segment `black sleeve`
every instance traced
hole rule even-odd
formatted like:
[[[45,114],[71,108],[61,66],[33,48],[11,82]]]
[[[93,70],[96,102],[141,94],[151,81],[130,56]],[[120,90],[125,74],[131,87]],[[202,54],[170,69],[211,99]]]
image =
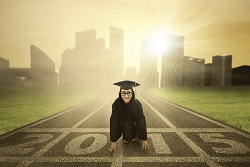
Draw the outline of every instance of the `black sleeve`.
[[[113,103],[112,108],[112,113],[110,119],[110,139],[112,142],[116,142],[121,136],[121,132],[118,113],[119,112],[118,107],[118,102],[117,100]]]
[[[147,140],[147,134],[146,121],[143,111],[142,105],[140,101],[138,100],[136,100],[136,108],[137,112],[136,127],[136,131],[139,139],[142,140]]]

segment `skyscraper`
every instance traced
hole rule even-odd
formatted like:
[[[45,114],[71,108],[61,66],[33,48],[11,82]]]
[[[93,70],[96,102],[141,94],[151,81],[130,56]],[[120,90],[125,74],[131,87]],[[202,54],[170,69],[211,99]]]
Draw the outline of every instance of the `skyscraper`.
[[[110,26],[110,47],[108,51],[106,56],[107,64],[107,73],[106,77],[108,80],[108,82],[112,83],[120,80],[124,78],[124,33],[122,29]]]
[[[223,56],[217,55],[212,57],[212,86],[231,86],[232,70],[232,55]]]
[[[31,72],[32,84],[35,86],[56,85],[58,85],[58,75],[59,74],[55,73],[55,64],[52,59],[48,56],[41,50],[37,47],[33,45],[30,46],[31,56]]]
[[[181,70],[183,70],[184,78],[184,85],[187,86],[204,86],[205,84],[205,59],[200,58],[196,58],[184,56],[184,63],[183,61],[184,68]]]
[[[64,52],[62,55],[62,65],[60,69],[60,85],[77,85],[91,87],[101,85],[98,83],[103,82],[105,70],[104,71],[105,65],[104,61],[105,57],[105,42],[103,38],[99,38],[97,39],[96,35],[96,31],[92,29],[84,31],[77,32],[75,36],[75,48],[66,50]]]
[[[65,50],[62,56],[62,65],[60,68],[60,85],[76,85],[88,87],[96,87],[105,86],[105,84],[111,85],[118,80],[123,79],[124,62],[123,59],[123,30],[114,27],[110,27],[110,48],[108,49],[105,48],[105,38],[96,38],[96,31],[92,29],[76,33],[75,40],[75,48]]]
[[[9,62],[8,60],[4,60],[0,58],[0,65],[4,68],[0,69],[0,87],[24,87],[37,86],[41,87],[48,86],[53,86],[58,85],[58,75],[55,71],[55,63],[51,60],[49,56],[45,54],[42,50],[37,47],[31,44],[30,48],[31,64],[31,68],[10,68],[9,66]],[[1,65],[2,61],[3,65]]]
[[[183,66],[184,46],[184,36],[175,36],[170,34],[166,34],[164,37],[167,45],[164,51],[163,52],[162,56],[161,75],[161,87],[168,86],[180,86],[184,84],[183,77]]]

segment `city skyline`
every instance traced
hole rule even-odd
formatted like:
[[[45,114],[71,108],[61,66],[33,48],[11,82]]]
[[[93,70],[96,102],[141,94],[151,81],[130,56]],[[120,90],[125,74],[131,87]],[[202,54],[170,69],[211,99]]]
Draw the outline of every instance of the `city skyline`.
[[[231,0],[212,1],[208,2],[203,0],[199,1],[163,1],[159,0],[151,1],[133,0],[116,1],[112,0],[106,1],[88,1],[80,0],[70,1],[66,0],[60,1],[35,1],[25,0],[21,2],[13,0],[1,2],[1,15],[0,20],[2,24],[0,28],[0,56],[10,61],[10,67],[29,67],[30,63],[29,52],[29,46],[33,44],[42,49],[56,63],[56,72],[58,72],[61,65],[61,56],[64,50],[74,47],[75,33],[90,29],[96,29],[98,37],[106,38],[106,48],[109,48],[108,26],[115,26],[124,29],[124,45],[125,67],[134,66],[138,67],[143,40],[167,33],[178,35],[185,36],[184,46],[185,50],[184,55],[198,58],[203,57],[207,63],[211,63],[213,55],[233,55],[233,62],[232,67],[250,64],[250,48],[247,46],[250,41],[250,1],[244,0],[235,1]]]

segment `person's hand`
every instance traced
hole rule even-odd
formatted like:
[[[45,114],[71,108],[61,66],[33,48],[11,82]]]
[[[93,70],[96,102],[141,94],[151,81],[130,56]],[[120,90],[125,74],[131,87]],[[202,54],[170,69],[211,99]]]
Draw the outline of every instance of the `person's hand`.
[[[141,145],[142,145],[142,149],[148,149],[149,147],[148,141],[146,140],[142,140]]]
[[[115,151],[117,147],[117,142],[112,142],[110,147],[109,150],[111,152],[114,150]]]

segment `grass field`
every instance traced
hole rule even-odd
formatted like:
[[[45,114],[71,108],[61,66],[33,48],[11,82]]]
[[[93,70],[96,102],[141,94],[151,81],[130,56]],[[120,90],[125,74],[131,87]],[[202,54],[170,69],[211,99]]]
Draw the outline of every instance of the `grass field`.
[[[162,98],[179,104],[186,107],[206,115],[213,118],[217,119],[234,126],[244,130],[250,132],[250,87],[176,87],[172,88],[151,89],[147,91]]]
[[[0,91],[0,134],[2,134],[35,121],[61,111],[77,105],[81,103],[99,96],[101,93],[96,89],[71,88],[65,87],[54,87],[52,88],[46,88],[40,89],[42,88],[37,89],[33,88],[25,89],[6,90],[6,89]]]

